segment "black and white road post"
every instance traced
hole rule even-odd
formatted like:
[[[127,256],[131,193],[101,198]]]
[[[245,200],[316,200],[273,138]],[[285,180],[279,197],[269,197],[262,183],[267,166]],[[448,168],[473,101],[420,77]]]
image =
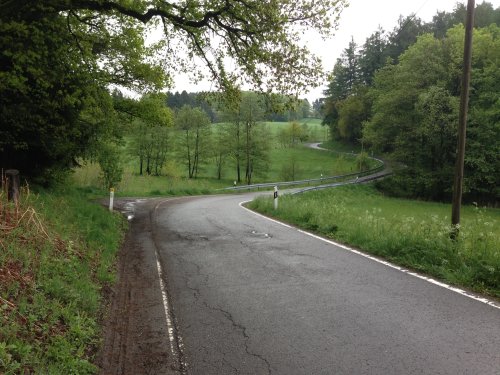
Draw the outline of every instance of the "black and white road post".
[[[278,188],[276,185],[274,188],[274,209],[277,210],[278,208]]]
[[[114,188],[110,188],[110,192],[109,207],[109,211],[113,211],[114,194]]]

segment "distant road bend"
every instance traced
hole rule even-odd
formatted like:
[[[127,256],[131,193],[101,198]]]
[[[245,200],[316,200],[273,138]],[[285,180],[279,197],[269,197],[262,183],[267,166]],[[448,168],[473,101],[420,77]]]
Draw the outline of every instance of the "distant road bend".
[[[222,374],[465,374],[500,375],[500,309],[496,302],[484,303],[429,282],[253,213],[240,206],[240,202],[252,199],[255,193],[244,194],[171,199],[119,200],[119,205],[131,218],[131,228],[120,255],[119,280],[113,294],[111,311],[105,329],[106,337],[100,362],[102,374],[195,374],[199,375]]]
[[[379,166],[362,172],[353,172],[346,174],[316,178],[294,181],[284,181],[278,182],[260,183],[248,185],[237,185],[221,189],[225,191],[243,191],[256,190],[276,187],[289,189],[285,192],[293,194],[299,194],[315,190],[319,190],[352,184],[365,183],[384,178],[392,174],[392,168],[388,166],[387,162],[378,158],[372,157],[370,158],[381,163]],[[317,150],[332,152],[334,151],[321,147],[321,143],[306,143],[305,146]],[[304,188],[290,188],[291,186],[312,185]],[[346,154],[352,157],[357,154],[347,153],[339,153]]]

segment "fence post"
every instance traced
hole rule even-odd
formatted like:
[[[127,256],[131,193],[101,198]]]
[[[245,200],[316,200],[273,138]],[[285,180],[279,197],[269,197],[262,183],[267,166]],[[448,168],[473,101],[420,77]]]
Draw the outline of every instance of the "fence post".
[[[19,198],[19,194],[20,180],[19,171],[14,169],[10,169],[5,171],[5,181],[7,193],[7,200],[13,201],[17,204]]]

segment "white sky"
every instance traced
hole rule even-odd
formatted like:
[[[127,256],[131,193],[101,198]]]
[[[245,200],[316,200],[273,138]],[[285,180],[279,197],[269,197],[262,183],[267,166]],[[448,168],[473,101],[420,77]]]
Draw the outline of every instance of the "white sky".
[[[326,41],[313,37],[309,46],[311,51],[323,59],[323,66],[326,71],[331,71],[337,59],[348,45],[352,36],[358,45],[362,45],[368,36],[378,29],[379,25],[386,31],[392,31],[395,26],[400,15],[407,16],[414,13],[425,22],[431,21],[433,16],[439,11],[451,12],[457,3],[467,4],[467,0],[349,0],[350,6],[345,9],[340,18],[338,30],[333,38]],[[190,84],[186,77],[179,76],[175,79],[176,84],[172,91],[180,91],[185,90],[189,92],[208,90],[212,86],[208,83]],[[306,97],[310,102],[323,96],[322,92],[326,86],[326,82],[319,87],[301,95],[301,97]],[[496,8],[500,6],[500,0],[487,0]],[[481,3],[483,0],[476,0],[476,4]]]

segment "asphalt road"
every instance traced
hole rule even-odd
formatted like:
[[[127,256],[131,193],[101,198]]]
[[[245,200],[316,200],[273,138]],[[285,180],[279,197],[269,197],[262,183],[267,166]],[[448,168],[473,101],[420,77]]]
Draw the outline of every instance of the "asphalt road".
[[[237,205],[251,195],[238,195],[174,199],[157,203],[152,218],[156,247],[165,280],[184,364],[184,371],[191,374],[500,374],[500,310],[325,242],[256,215]]]
[[[110,299],[112,307],[105,329],[105,341],[100,363],[102,375],[179,374],[385,374],[500,374],[500,309],[478,301],[426,281],[257,215],[240,207],[239,203],[253,196],[248,194],[142,201],[138,202],[118,201],[118,205],[131,216],[131,229],[120,255],[119,281]]]

